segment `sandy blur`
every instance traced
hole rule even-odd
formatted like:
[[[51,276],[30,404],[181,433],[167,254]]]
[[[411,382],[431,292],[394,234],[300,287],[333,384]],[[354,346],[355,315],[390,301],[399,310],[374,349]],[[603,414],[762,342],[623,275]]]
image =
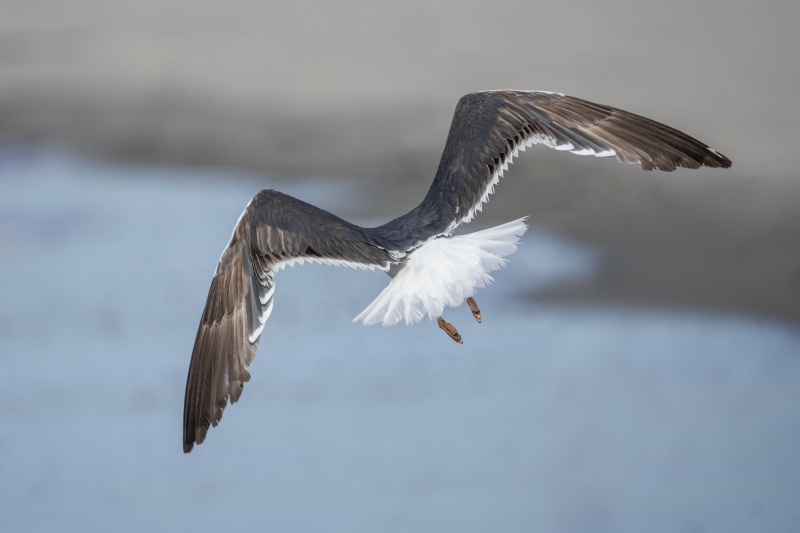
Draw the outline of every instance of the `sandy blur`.
[[[800,135],[800,107],[796,103],[798,34],[793,27],[800,14],[797,2],[646,2],[617,0],[597,2],[300,2],[208,1],[74,2],[0,1],[0,139],[9,142],[56,142],[107,157],[206,166],[222,166],[299,176],[363,177],[369,199],[363,216],[395,216],[418,203],[433,175],[457,97],[469,91],[491,88],[536,88],[560,91],[628,109],[674,125],[717,148],[735,162],[732,170],[648,174],[616,164],[539,151],[516,164],[483,216],[500,221],[528,214],[534,224],[609,251],[607,273],[590,283],[547,295],[559,299],[688,305],[800,319],[800,157],[795,145]]]

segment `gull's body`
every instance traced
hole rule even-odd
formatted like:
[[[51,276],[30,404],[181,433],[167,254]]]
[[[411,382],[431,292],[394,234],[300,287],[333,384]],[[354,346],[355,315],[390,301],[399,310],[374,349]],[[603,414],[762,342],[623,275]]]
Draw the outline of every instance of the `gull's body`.
[[[209,427],[218,423],[227,404],[238,401],[266,321],[272,311],[275,274],[285,266],[310,261],[388,271],[393,281],[356,320],[391,325],[403,320],[410,325],[427,315],[439,319],[439,325],[460,343],[457,331],[439,317],[445,305],[458,306],[468,298],[476,319],[481,319],[471,295],[492,279],[488,273],[503,266],[505,256],[515,251],[517,239],[526,230],[522,220],[468,235],[452,237],[453,230],[475,216],[514,157],[535,143],[581,155],[617,158],[620,162],[640,164],[645,170],[731,166],[731,161],[706,145],[674,129],[638,115],[564,95],[538,91],[491,91],[469,94],[459,99],[437,173],[423,201],[411,211],[379,227],[365,229],[285,194],[271,190],[260,191],[245,208],[218,263],[197,334],[188,375],[184,411],[184,452],[189,452],[195,443],[202,443]]]

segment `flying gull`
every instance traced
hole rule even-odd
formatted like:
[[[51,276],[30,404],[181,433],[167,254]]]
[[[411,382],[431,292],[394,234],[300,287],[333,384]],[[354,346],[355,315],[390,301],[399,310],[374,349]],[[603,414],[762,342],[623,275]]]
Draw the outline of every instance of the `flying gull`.
[[[287,266],[312,262],[386,271],[392,279],[386,288],[354,321],[388,326],[403,321],[410,325],[428,315],[456,342],[462,342],[456,328],[442,318],[443,307],[467,303],[478,323],[482,315],[473,297],[475,290],[493,281],[489,273],[502,267],[526,228],[523,219],[472,234],[453,236],[453,231],[476,215],[517,153],[535,144],[580,155],[615,158],[622,163],[636,163],[646,170],[672,171],[677,168],[730,167],[732,162],[722,154],[680,131],[633,113],[557,93],[538,91],[488,91],[464,95],[457,103],[444,150],[431,187],[420,204],[406,214],[375,228],[359,227],[314,206],[275,190],[263,189],[246,205],[218,262],[194,344],[185,392],[183,449],[187,453],[205,440],[209,426],[217,426],[228,402],[238,402],[265,323],[272,312],[276,273]]]

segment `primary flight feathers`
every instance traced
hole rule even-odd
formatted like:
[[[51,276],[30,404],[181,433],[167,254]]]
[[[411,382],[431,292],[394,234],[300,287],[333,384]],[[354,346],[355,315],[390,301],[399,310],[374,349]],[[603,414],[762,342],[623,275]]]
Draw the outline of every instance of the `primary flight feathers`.
[[[646,170],[672,171],[678,168],[731,167],[731,161],[715,150],[678,130],[635,114],[561,94],[538,91],[489,91],[464,95],[457,104],[443,153],[430,190],[419,205],[404,215],[376,228],[362,228],[309,204],[271,189],[259,192],[245,208],[218,263],[198,329],[187,378],[184,412],[184,452],[190,452],[194,444],[202,443],[210,426],[217,425],[228,402],[238,401],[266,321],[272,311],[275,273],[285,266],[308,261],[388,271],[393,278],[386,290],[359,317],[370,323],[415,322],[426,312],[433,318],[446,305],[457,305],[487,281],[488,272],[504,265],[502,256],[512,252],[525,224],[506,225],[478,234],[449,239],[457,226],[472,219],[514,157],[534,143],[580,155],[615,158],[622,163],[636,163]],[[414,275],[426,281],[413,282]]]

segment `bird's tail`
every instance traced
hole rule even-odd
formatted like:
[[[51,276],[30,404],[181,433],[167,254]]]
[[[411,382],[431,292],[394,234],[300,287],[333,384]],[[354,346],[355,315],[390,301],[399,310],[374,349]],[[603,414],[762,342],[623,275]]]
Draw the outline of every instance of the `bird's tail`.
[[[403,267],[382,292],[353,322],[363,321],[365,325],[380,323],[385,326],[391,326],[403,320],[410,325],[422,319],[426,314],[432,319],[440,316],[445,306],[459,306],[478,289],[494,281],[489,273],[505,266],[507,260],[503,258],[514,252],[520,236],[526,231],[525,217],[505,224],[470,234],[432,239],[411,253]]]

